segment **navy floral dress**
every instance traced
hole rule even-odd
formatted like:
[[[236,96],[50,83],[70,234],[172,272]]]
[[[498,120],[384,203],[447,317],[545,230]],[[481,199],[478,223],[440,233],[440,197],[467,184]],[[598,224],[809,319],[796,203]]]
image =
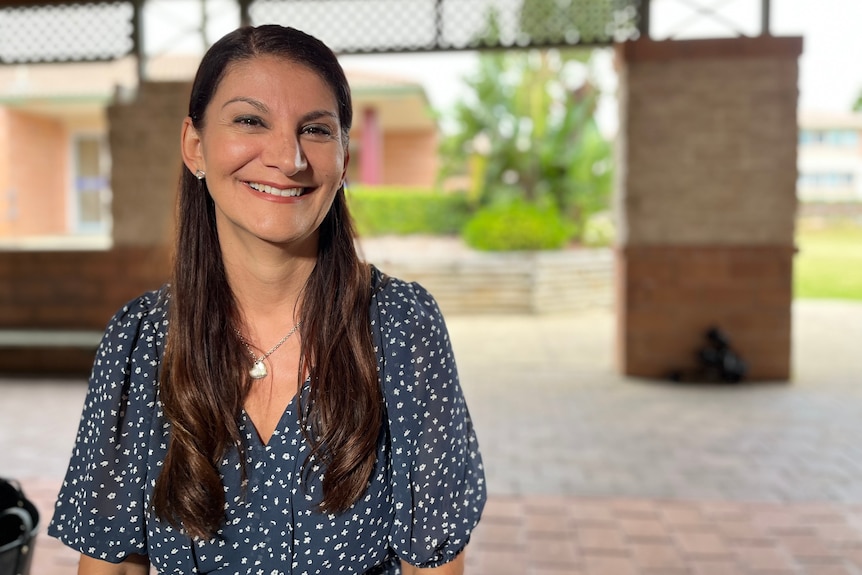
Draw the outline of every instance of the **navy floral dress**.
[[[172,431],[160,404],[157,379],[168,325],[166,289],[146,294],[128,304],[111,320],[98,351],[70,464],[48,533],[85,555],[116,563],[130,554],[147,555],[152,565],[162,574],[219,573],[260,575],[353,573],[360,574],[398,574],[401,560],[424,568],[448,563],[462,551],[480,517],[486,497],[483,468],[472,423],[461,390],[446,328],[436,303],[421,286],[391,278],[379,284],[369,310],[388,420],[379,439],[376,465],[367,493],[342,514],[322,514],[313,510],[321,489],[318,473],[305,486],[301,469],[309,449],[298,424],[296,398],[287,408],[269,442],[264,446],[244,412],[239,425],[245,438],[247,483],[243,489],[239,453],[227,452],[220,465],[226,497],[226,521],[211,540],[193,540],[151,513],[151,497]],[[299,393],[308,393],[308,381]]]

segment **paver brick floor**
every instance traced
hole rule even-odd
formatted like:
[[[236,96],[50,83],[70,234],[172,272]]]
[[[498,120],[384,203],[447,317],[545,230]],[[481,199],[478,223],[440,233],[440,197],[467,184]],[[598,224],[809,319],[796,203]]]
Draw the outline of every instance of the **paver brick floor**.
[[[730,575],[793,575],[862,575],[862,505],[823,503],[754,503],[715,501],[688,501],[535,495],[516,496],[492,495],[467,553],[467,575],[689,575],[726,573]],[[77,554],[40,532],[35,548],[32,575],[75,575],[77,566]],[[44,515],[48,517],[59,482],[32,479],[26,483],[27,494],[36,501]]]
[[[862,506],[826,503],[761,503],[693,501],[687,502],[653,499],[588,498],[552,496],[493,497],[468,554],[469,573],[505,575],[538,574],[622,574],[629,573],[662,575],[714,573],[751,574],[862,573]]]
[[[862,305],[827,302],[794,303],[794,376],[792,382],[722,386],[679,385],[621,377],[613,371],[613,315],[605,309],[558,316],[459,316],[448,318],[451,336],[485,460],[491,499],[467,554],[467,575],[670,575],[759,574],[862,575],[862,360]],[[0,475],[18,477],[48,517],[68,456],[85,388],[82,381],[46,381],[0,378]],[[76,554],[40,534],[32,575],[63,575],[75,573]]]
[[[732,575],[794,575],[862,575],[862,504],[810,503],[769,503],[618,498],[534,495],[515,496],[491,495],[481,523],[472,540],[467,557],[466,575],[693,575],[725,573]],[[75,575],[77,554],[41,533],[36,543],[32,575]],[[44,516],[49,515],[59,481],[29,480],[26,484],[27,494],[37,502]]]

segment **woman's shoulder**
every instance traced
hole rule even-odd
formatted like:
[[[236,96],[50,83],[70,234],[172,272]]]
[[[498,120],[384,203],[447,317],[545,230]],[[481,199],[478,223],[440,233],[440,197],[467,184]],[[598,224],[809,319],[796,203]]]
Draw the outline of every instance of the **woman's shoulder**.
[[[107,332],[120,328],[138,327],[145,322],[150,324],[160,325],[167,322],[167,313],[170,297],[169,287],[166,283],[161,288],[143,293],[124,304],[114,315],[108,325]]]
[[[454,361],[445,320],[434,297],[420,283],[407,281],[389,276],[378,289],[374,298],[376,304],[372,304],[371,315],[375,344],[379,350],[379,358],[394,374],[413,373],[418,377],[423,373],[436,379],[443,373],[448,373],[455,377]],[[389,384],[399,383],[393,379],[386,378]],[[437,383],[446,384],[441,378]]]
[[[443,321],[438,303],[431,293],[418,282],[410,281],[387,275],[373,267],[374,285],[374,297],[381,315],[386,316],[391,320],[408,320],[425,319],[434,322]]]
[[[151,318],[166,315],[167,310],[170,298],[169,284],[165,284],[158,289],[145,292],[130,300],[118,311],[118,315],[125,315],[137,317],[149,317]]]
[[[143,346],[153,348],[153,351],[160,351],[166,332],[168,320],[169,291],[167,284],[159,289],[146,292],[130,300],[117,311],[107,324],[96,357],[94,368],[98,369],[106,364],[115,364],[128,361],[130,352],[143,340]]]

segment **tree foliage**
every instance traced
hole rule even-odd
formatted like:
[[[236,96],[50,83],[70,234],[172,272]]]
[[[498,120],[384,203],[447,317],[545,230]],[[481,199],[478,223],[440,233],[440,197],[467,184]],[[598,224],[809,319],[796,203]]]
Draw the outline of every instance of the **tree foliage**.
[[[448,137],[443,146],[444,174],[469,173],[471,178],[471,196],[479,206],[519,196],[534,204],[552,203],[564,217],[573,222],[576,237],[590,215],[607,207],[611,185],[611,147],[598,130],[594,116],[599,94],[590,81],[590,51],[572,49],[487,52],[480,55],[478,69],[473,77],[466,80],[472,94],[454,106],[455,131]]]
[[[625,9],[631,2],[616,0],[524,0],[519,19],[520,30],[536,44],[571,43],[582,41],[596,41],[607,37],[609,24],[620,21],[628,13]],[[628,18],[632,17],[629,10]]]

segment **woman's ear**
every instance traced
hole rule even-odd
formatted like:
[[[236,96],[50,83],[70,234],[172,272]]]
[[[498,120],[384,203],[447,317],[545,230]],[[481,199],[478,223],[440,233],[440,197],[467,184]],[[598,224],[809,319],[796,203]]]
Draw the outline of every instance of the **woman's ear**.
[[[187,168],[194,174],[199,170],[206,171],[202,150],[202,144],[200,135],[198,131],[194,126],[190,117],[186,117],[183,122],[181,136],[181,150],[183,161]]]

